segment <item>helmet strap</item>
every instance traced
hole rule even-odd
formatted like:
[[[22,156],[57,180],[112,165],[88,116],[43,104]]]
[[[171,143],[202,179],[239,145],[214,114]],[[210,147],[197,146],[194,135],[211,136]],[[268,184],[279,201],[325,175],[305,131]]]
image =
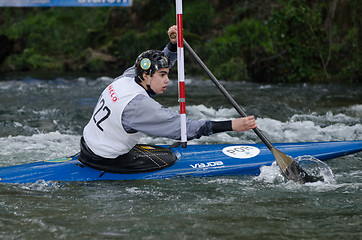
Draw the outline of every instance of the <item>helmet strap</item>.
[[[146,90],[149,95],[152,96],[150,95],[155,95],[156,93],[151,89],[150,85],[145,85],[147,86],[147,90]]]
[[[155,95],[156,94],[152,89],[150,86],[150,84],[147,84],[143,78],[139,76],[137,76],[138,79],[145,84],[147,88],[145,89],[147,93],[151,96],[151,95]]]

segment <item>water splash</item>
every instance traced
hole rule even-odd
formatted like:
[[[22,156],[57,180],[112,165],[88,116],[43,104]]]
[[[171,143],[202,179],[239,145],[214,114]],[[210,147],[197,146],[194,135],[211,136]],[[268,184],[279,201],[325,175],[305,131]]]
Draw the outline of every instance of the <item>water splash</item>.
[[[327,164],[318,159],[314,157],[309,155],[301,156],[294,158],[307,173],[311,179],[311,182],[306,184],[317,184],[321,183],[326,184],[336,184],[336,180],[332,171],[327,165]],[[283,175],[279,167],[275,161],[271,166],[263,166],[260,168],[261,174],[255,178],[255,180],[264,182],[269,183],[278,184],[288,182],[293,182],[287,180]]]
[[[306,156],[300,156],[296,158],[295,159],[311,178],[313,183],[314,182],[323,182],[329,184],[335,184],[336,182],[335,178],[332,171],[328,166],[327,164],[318,159],[314,157],[309,155],[304,155]]]

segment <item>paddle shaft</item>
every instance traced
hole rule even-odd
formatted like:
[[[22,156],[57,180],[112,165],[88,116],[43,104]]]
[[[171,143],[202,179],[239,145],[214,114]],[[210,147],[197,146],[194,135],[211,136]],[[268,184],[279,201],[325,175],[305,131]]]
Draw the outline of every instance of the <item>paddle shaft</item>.
[[[269,149],[275,157],[277,163],[284,174],[287,178],[296,182],[303,184],[306,182],[313,182],[309,176],[300,166],[293,158],[276,149],[271,143],[258,128],[254,128],[253,130],[257,135]],[[184,45],[204,70],[217,87],[222,93],[229,101],[241,116],[247,117],[246,113],[244,112],[231,96],[226,90],[219,82],[216,78],[202,61],[193,50],[187,42],[183,38],[183,43]]]
[[[186,48],[192,55],[199,64],[210,78],[217,87],[222,93],[229,101],[239,114],[244,117],[247,117],[246,113],[244,112],[232,97],[227,91],[220,83],[213,74],[198,56],[185,39],[183,39],[183,43]],[[271,144],[271,143],[260,130],[259,128],[255,128],[253,129],[252,129],[256,134],[270,150],[275,147]]]

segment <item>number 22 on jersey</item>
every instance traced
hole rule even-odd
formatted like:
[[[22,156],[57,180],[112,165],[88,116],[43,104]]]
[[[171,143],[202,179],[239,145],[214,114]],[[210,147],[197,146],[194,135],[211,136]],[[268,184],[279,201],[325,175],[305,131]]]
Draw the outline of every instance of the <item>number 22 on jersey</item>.
[[[110,115],[111,114],[111,110],[106,106],[105,105],[105,100],[103,99],[101,99],[98,104],[99,106],[93,116],[93,119],[97,127],[102,131],[104,131],[104,130],[101,125]]]

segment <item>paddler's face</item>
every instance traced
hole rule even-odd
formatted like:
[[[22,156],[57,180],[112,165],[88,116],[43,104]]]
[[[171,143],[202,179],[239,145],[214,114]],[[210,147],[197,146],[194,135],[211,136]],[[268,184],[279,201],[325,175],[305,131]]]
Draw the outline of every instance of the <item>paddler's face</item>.
[[[167,88],[167,85],[169,82],[170,81],[168,77],[169,69],[170,68],[163,68],[161,69],[160,69],[155,72],[152,77],[150,75],[146,75],[144,72],[144,78],[146,83],[150,85],[151,89],[156,93],[158,94],[162,94]]]

